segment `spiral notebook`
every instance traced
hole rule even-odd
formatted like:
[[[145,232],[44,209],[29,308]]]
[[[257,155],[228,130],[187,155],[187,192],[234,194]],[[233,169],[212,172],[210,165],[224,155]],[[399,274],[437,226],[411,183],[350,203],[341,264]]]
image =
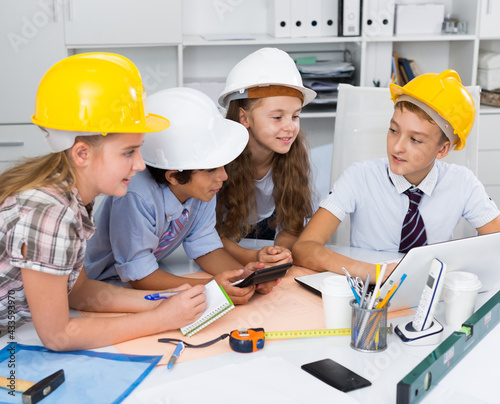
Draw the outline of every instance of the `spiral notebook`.
[[[192,336],[213,322],[227,313],[234,308],[234,304],[221,286],[219,286],[215,280],[213,280],[205,285],[205,291],[207,307],[198,320],[190,324],[180,328],[183,335]]]

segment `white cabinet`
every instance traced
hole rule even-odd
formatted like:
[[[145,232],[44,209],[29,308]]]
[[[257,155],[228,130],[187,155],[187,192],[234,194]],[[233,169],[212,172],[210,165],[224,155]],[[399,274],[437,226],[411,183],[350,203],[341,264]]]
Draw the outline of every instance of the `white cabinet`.
[[[50,150],[44,138],[44,133],[36,126],[32,124],[27,124],[23,125],[4,125],[0,126],[0,172],[7,166],[15,161],[24,157],[33,157],[50,153]]]
[[[182,36],[181,0],[68,0],[64,2],[65,8],[64,16],[65,20],[65,40],[68,48],[94,45],[144,45],[148,46],[162,44],[180,43]]]
[[[479,163],[478,172],[478,177],[485,187],[489,195],[500,208],[500,120],[500,115],[494,108],[484,108],[480,116],[480,128],[478,158]]]
[[[500,32],[499,22],[500,20],[500,0],[482,0],[481,5],[480,16],[481,20],[480,28],[479,32],[480,38],[498,37]]]
[[[267,46],[280,48],[295,56],[319,55],[323,58],[338,58],[347,53],[356,68],[354,83],[361,86],[389,85],[392,53],[397,51],[399,56],[414,59],[422,72],[438,72],[451,67],[458,71],[465,85],[475,85],[477,76],[477,64],[479,49],[500,51],[500,25],[496,16],[500,5],[500,0],[440,0],[445,6],[445,11],[468,23],[467,35],[450,34],[401,36],[391,34],[391,29],[365,30],[360,37],[342,37],[332,36],[297,38],[275,38],[269,35],[267,22],[269,1],[255,0],[251,2],[191,0],[53,0],[27,1],[3,0],[0,4],[0,49],[4,63],[0,64],[3,82],[0,100],[0,140],[14,132],[6,124],[28,124],[33,113],[36,90],[40,78],[52,64],[70,54],[97,51],[120,53],[132,60],[139,68],[148,95],[168,87],[184,85],[200,88],[215,100],[222,89],[226,76],[235,63],[256,49]],[[335,112],[331,107],[302,113],[302,125],[307,131],[312,148],[332,144]],[[483,158],[479,160],[479,169],[482,177],[489,181],[487,164],[498,162],[497,155],[487,157],[496,150],[493,146],[483,143],[481,151]],[[253,37],[251,39],[207,41],[201,37],[207,34]],[[374,8],[375,1],[363,1],[363,16],[379,15]],[[481,119],[500,119],[500,109],[491,108],[487,115],[481,114]],[[10,146],[0,145],[0,153],[9,155]],[[392,13],[384,9],[381,15],[390,22]],[[395,2],[378,0],[378,4],[390,6]]]
[[[32,1],[2,0],[0,7],[0,49],[1,57],[0,70],[1,84],[0,107],[0,124],[19,123],[29,123],[33,113],[37,87],[39,82],[43,75],[53,64],[67,55],[64,43],[64,32],[61,2],[57,0],[49,1]]]

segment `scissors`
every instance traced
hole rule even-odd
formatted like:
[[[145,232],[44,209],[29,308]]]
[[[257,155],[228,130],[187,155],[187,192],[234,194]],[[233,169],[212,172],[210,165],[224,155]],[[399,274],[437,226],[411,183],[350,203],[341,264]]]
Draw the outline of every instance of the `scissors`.
[[[357,292],[359,296],[362,296],[364,288],[364,283],[360,277],[352,277],[349,273],[345,268],[342,268],[347,278],[347,280],[350,286],[351,287]]]

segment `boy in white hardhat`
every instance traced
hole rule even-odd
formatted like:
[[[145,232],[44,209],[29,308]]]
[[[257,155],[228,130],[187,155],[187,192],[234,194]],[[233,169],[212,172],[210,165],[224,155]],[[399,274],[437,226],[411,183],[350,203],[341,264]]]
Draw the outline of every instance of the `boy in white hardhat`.
[[[446,70],[439,74],[429,73],[418,76],[403,87],[391,83],[390,90],[395,105],[387,136],[387,158],[357,163],[348,167],[334,185],[331,192],[323,201],[294,247],[294,258],[299,264],[320,271],[328,270],[342,274],[342,267],[346,267],[353,276],[365,277],[368,272],[375,281],[375,265],[354,260],[336,253],[324,246],[347,215],[351,215],[351,246],[375,250],[406,252],[413,247],[451,240],[455,228],[462,217],[481,234],[500,231],[500,213],[495,204],[487,195],[484,187],[468,168],[440,161],[451,150],[464,148],[467,137],[474,123],[476,109],[472,97],[462,84],[459,75],[454,70]],[[396,264],[391,264],[385,273],[385,277],[389,276]]]
[[[119,196],[125,195],[131,177],[145,168],[140,152],[145,133],[162,130],[168,127],[168,119],[147,112],[144,88],[138,69],[131,61],[119,55],[106,53],[91,53],[71,56],[60,61],[49,69],[39,84],[32,121],[44,129],[52,154],[27,159],[0,175],[0,333],[7,330],[13,339],[18,325],[32,321],[39,338],[47,349],[64,351],[97,348],[180,327],[195,321],[206,308],[204,286],[182,286],[185,290],[167,301],[153,302],[144,299],[144,293],[87,279],[83,266],[86,244],[94,233],[93,200],[101,193]],[[108,318],[69,317],[70,308],[88,311],[137,313],[128,316]]]
[[[168,257],[174,250],[183,245],[188,257],[195,260],[200,267],[215,277],[236,304],[246,303],[255,291],[255,287],[239,288],[230,284],[244,275],[242,264],[238,262],[225,251],[215,228],[215,196],[227,178],[224,166],[241,153],[248,141],[248,133],[242,125],[223,118],[210,98],[201,92],[190,88],[171,88],[154,94],[148,98],[148,109],[168,116],[172,125],[168,129],[145,139],[142,152],[148,169],[134,178],[126,195],[120,198],[110,197],[104,200],[96,215],[98,230],[95,237],[89,244],[85,265],[89,278],[104,280],[118,276],[123,282],[130,282],[133,287],[141,289],[164,289],[178,286],[187,282],[192,285],[207,283],[210,279],[200,279],[179,277],[159,268],[158,262]],[[288,261],[289,254],[280,254],[274,249],[269,253],[261,251],[261,259],[265,261],[264,255],[269,255],[272,260]],[[263,268],[263,264],[252,263],[246,266],[247,271]],[[262,292],[268,292],[273,285],[258,285]]]
[[[301,76],[292,58],[284,51],[274,48],[262,48],[249,55],[235,65],[227,77],[225,88],[219,98],[219,103],[227,109],[226,118],[239,122],[247,128],[249,135],[249,142],[243,153],[226,167],[229,177],[217,197],[217,228],[226,248],[234,257],[243,262],[255,260],[255,253],[241,248],[237,243],[242,238],[274,239],[274,245],[290,249],[313,212],[310,166],[305,136],[300,127],[300,112],[317,94],[313,91],[303,86]]]

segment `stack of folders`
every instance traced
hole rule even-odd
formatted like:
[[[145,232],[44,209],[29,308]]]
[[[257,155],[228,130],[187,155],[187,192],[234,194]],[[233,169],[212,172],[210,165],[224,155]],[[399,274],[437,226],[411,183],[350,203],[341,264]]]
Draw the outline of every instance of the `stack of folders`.
[[[188,336],[192,336],[227,313],[234,308],[234,304],[222,287],[217,284],[215,280],[213,280],[205,285],[205,291],[207,307],[203,313],[195,322],[180,328],[181,334]]]
[[[360,36],[361,0],[271,0],[268,6],[268,31],[271,36],[278,38],[310,37],[331,36]]]
[[[338,97],[338,87],[339,83],[345,83],[352,84],[353,75],[355,68],[351,63],[347,62],[331,60],[316,60],[316,57],[297,58],[296,60],[298,69],[302,77],[304,86],[316,91],[317,95],[315,99],[311,101],[311,105],[336,105]]]

